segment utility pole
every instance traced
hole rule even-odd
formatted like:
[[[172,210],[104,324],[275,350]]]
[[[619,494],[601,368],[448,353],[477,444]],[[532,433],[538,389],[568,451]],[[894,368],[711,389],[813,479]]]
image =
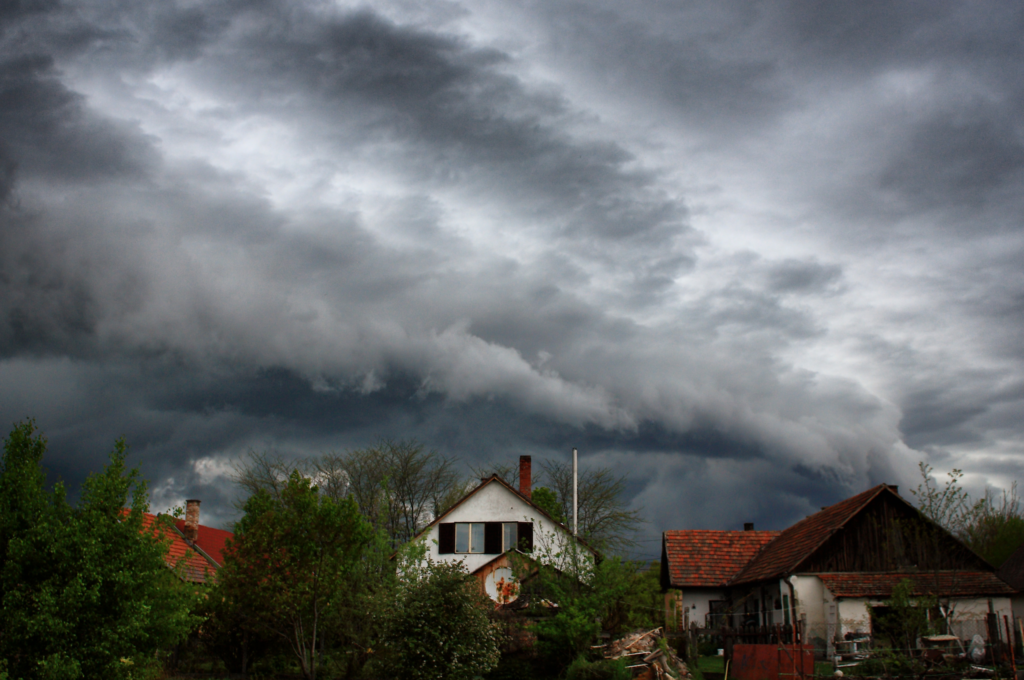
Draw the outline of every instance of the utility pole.
[[[578,532],[578,468],[577,449],[574,447],[572,451],[572,463],[573,485],[573,535],[576,536]]]

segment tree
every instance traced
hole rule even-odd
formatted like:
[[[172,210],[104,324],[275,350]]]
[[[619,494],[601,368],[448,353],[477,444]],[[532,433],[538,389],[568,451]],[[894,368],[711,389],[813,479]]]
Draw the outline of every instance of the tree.
[[[624,499],[626,476],[616,476],[608,468],[586,468],[579,471],[578,480],[578,536],[598,549],[610,553],[618,553],[637,545],[636,537],[639,525],[643,522],[640,511],[627,509]],[[541,464],[543,471],[556,496],[563,518],[571,525],[573,515],[572,502],[573,479],[571,464],[559,461],[547,461]]]
[[[166,547],[160,531],[144,532],[144,514],[148,508],[146,484],[135,469],[126,469],[127,445],[119,439],[103,472],[87,478],[78,507],[67,503],[63,483],[46,491],[41,463],[47,445],[30,420],[17,424],[5,442],[0,467],[0,658],[7,659],[12,677],[39,678],[128,678],[137,667],[152,665],[155,651],[177,644],[199,621],[190,612],[198,596],[169,570],[165,561]]]
[[[974,501],[960,483],[964,473],[957,468],[948,473],[946,483],[941,489],[931,475],[933,468],[922,462],[919,466],[923,481],[911,493],[917,498],[920,511],[927,517],[946,529],[991,564],[999,568],[1024,541],[1024,516],[1017,494],[1016,482],[998,498],[989,488],[982,498]]]
[[[465,485],[456,468],[456,462],[414,441],[396,441],[384,439],[370,447],[341,453],[331,453],[289,463],[282,458],[251,451],[247,460],[236,467],[235,480],[251,495],[262,489],[272,496],[279,496],[291,470],[296,469],[313,479],[324,495],[338,500],[350,496],[354,499],[360,511],[374,529],[386,533],[393,549],[409,540],[438,515],[465,493]]]
[[[559,522],[564,522],[564,518],[562,514],[562,507],[558,500],[556,493],[549,488],[541,486],[536,488],[532,491],[532,499],[533,503],[546,512],[554,519]]]
[[[350,577],[357,572],[365,548],[371,539],[371,530],[352,498],[335,499],[320,493],[309,478],[293,470],[275,495],[261,487],[244,504],[245,515],[237,525],[235,538],[229,546],[223,568],[219,571],[216,595],[249,626],[285,641],[294,653],[305,678],[315,680],[324,640],[332,637],[356,609],[356,594],[350,586]]]
[[[376,667],[383,677],[399,677],[414,680],[466,680],[483,674],[496,666],[500,655],[498,630],[489,618],[488,611],[494,606],[481,591],[475,578],[467,573],[462,563],[453,563],[415,560],[403,573],[395,592],[382,599],[377,608],[381,631],[381,657]]]

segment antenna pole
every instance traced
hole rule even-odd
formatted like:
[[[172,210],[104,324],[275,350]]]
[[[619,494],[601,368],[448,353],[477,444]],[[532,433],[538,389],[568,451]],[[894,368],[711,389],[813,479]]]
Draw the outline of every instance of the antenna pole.
[[[573,535],[576,536],[578,532],[578,470],[577,449],[574,447],[572,451],[572,463],[573,485]]]

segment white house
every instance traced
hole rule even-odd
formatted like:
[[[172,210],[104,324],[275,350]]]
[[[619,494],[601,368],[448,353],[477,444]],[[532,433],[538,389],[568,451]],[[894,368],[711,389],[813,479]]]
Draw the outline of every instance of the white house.
[[[421,531],[413,540],[424,541],[427,549],[426,558],[436,561],[461,561],[468,571],[478,577],[484,590],[496,601],[507,603],[515,599],[517,590],[513,583],[509,551],[517,551],[535,560],[564,570],[575,559],[593,560],[597,553],[584,543],[573,537],[570,529],[554,519],[531,501],[531,456],[521,456],[520,461],[520,487],[518,491],[496,475],[483,479],[481,483]]]

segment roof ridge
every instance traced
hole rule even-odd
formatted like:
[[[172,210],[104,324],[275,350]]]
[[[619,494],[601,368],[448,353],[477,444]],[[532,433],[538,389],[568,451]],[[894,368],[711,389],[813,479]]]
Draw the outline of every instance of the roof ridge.
[[[748,579],[771,578],[779,574],[793,571],[861,511],[880,494],[887,489],[891,491],[891,487],[882,483],[824,508],[800,520],[780,533],[772,542],[768,544],[743,567],[728,583],[733,584],[741,583]],[[796,547],[794,556],[787,558],[785,554],[779,556],[780,564],[767,567],[772,570],[770,574],[762,574],[752,577],[759,567],[758,562],[773,551],[786,550],[787,542],[794,541],[805,531],[816,529],[819,523],[824,534],[807,548]],[[834,525],[828,520],[838,512]]]

